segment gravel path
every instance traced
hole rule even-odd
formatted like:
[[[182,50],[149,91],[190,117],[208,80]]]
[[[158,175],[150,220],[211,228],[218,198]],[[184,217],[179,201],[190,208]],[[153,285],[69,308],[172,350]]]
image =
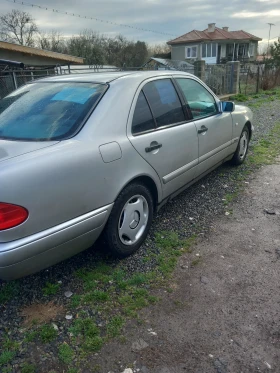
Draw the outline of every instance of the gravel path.
[[[214,216],[224,213],[224,204],[222,200],[225,194],[237,191],[237,180],[239,175],[251,167],[246,163],[237,169],[225,164],[194,185],[160,210],[154,220],[150,234],[142,248],[134,255],[122,261],[123,266],[129,274],[136,271],[149,272],[153,267],[153,261],[146,262],[142,259],[147,255],[147,251],[158,253],[154,240],[154,233],[166,230],[178,232],[181,238],[189,237],[195,233],[203,235],[211,226]],[[3,306],[0,305],[0,339],[8,329],[11,336],[15,337],[22,322],[22,318],[19,314],[19,310],[24,306],[34,303],[46,303],[50,299],[42,295],[42,289],[47,282],[54,283],[62,283],[55,299],[55,303],[63,305],[67,301],[63,293],[69,289],[73,292],[78,291],[81,284],[73,275],[74,271],[81,268],[93,267],[100,260],[108,262],[112,266],[118,265],[118,260],[113,260],[105,256],[102,242],[98,242],[94,247],[66,261],[34,275],[17,281],[18,295]],[[255,132],[253,140],[253,144],[268,133],[280,119],[280,100],[269,103],[266,103],[259,108],[253,107]],[[0,291],[6,285],[0,281]]]

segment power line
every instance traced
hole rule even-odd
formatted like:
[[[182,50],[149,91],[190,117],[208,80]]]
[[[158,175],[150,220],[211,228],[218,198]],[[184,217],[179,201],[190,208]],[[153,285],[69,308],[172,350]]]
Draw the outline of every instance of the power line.
[[[62,11],[57,9],[50,8],[43,6],[38,5],[36,4],[28,3],[18,0],[5,0],[8,2],[18,4],[35,8],[39,8],[39,9],[48,11],[56,13],[64,14],[65,15],[79,18],[84,19],[92,20],[117,26],[129,28],[139,30],[141,31],[154,33],[164,35],[171,36],[175,36],[177,35],[162,32],[133,26],[125,24],[121,24],[98,18],[87,16],[80,15],[75,13]]]

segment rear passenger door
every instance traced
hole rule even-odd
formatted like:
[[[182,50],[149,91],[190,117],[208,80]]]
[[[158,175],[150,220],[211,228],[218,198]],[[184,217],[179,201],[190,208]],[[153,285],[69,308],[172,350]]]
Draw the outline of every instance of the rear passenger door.
[[[198,163],[198,138],[196,128],[192,120],[189,119],[181,100],[171,78],[157,79],[143,82],[136,93],[131,109],[128,124],[128,137],[132,144],[139,154],[142,157],[155,169],[162,183],[164,198],[195,178],[196,171],[196,167]]]

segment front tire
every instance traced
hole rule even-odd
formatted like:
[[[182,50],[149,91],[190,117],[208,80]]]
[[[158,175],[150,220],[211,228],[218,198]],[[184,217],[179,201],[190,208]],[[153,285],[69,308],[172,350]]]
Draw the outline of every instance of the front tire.
[[[150,228],[152,221],[154,209],[153,198],[150,191],[145,185],[138,183],[133,183],[125,187],[116,200],[106,226],[104,235],[109,251],[115,256],[122,258],[130,255],[139,249],[146,238]]]
[[[248,126],[246,125],[245,125],[242,131],[237,148],[232,159],[231,160],[231,164],[236,165],[241,165],[245,160],[247,155],[250,137],[249,132]]]

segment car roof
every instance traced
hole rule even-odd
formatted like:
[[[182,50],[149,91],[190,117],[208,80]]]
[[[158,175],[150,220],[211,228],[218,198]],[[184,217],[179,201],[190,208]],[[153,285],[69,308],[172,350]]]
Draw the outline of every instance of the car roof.
[[[181,71],[166,70],[162,71],[133,71],[111,72],[90,73],[82,74],[69,74],[53,76],[54,77],[43,78],[38,81],[43,82],[84,82],[109,83],[113,81],[124,77],[129,78],[132,80],[137,80],[141,81],[147,79],[151,77],[163,76],[178,75],[183,75],[192,76],[192,74],[186,73]]]

